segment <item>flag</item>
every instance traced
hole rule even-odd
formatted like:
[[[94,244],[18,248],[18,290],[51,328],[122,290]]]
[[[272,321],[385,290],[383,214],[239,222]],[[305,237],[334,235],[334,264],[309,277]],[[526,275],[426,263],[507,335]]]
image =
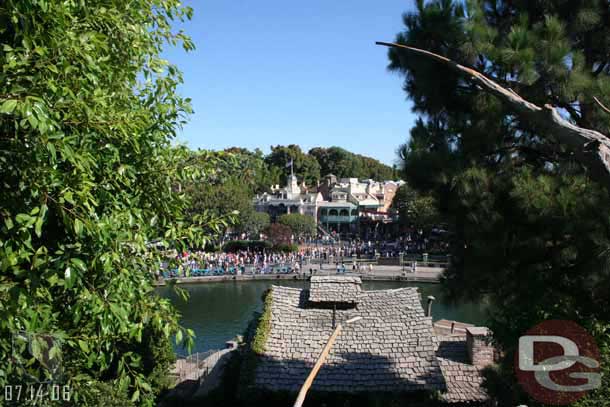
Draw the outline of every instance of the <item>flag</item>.
[[[291,160],[287,162],[286,167],[287,168],[292,166],[293,164],[293,159],[291,159]]]

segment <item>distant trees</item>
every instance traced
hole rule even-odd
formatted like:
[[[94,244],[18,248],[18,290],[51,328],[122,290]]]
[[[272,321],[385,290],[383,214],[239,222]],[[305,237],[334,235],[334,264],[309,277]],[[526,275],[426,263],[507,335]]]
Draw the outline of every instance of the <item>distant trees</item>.
[[[285,214],[279,217],[278,222],[280,224],[289,227],[295,237],[299,238],[303,238],[312,237],[316,235],[317,231],[317,227],[315,219],[311,216],[295,213],[293,214]]]
[[[298,145],[291,144],[287,146],[272,146],[270,154],[264,160],[269,166],[281,169],[280,183],[285,184],[290,170],[288,163],[292,160],[295,174],[301,181],[308,185],[316,185],[320,178],[320,166],[317,160],[313,157],[304,153]]]
[[[432,196],[419,193],[407,185],[406,183],[398,188],[392,202],[392,209],[398,210],[399,222],[402,230],[412,225],[417,228],[420,228],[428,231],[442,220],[437,206],[436,199]]]
[[[265,156],[259,148],[252,151],[242,148],[234,147],[226,149],[222,152],[218,152],[215,154],[221,154],[225,153],[231,158],[227,160],[230,167],[231,175],[238,178],[244,182],[252,193],[260,193],[268,190],[271,185],[279,184],[282,177],[286,172],[284,167],[269,164],[265,159]]]
[[[238,227],[239,230],[247,234],[254,239],[258,239],[258,235],[264,231],[270,224],[270,217],[268,213],[252,211],[247,213],[247,216],[243,216]]]
[[[230,215],[222,228],[223,233],[229,229],[254,235],[260,233],[269,223],[269,215],[255,212],[253,205],[255,193],[266,189],[272,182],[277,182],[274,178],[273,172],[266,164],[260,151],[251,152],[245,149],[233,148],[223,151],[193,151],[188,164],[197,168],[203,166],[212,167],[203,178],[187,181],[182,188],[190,203],[188,213],[191,217],[203,213],[216,217],[225,217]]]
[[[217,217],[228,216],[220,227],[222,231],[230,230],[256,235],[269,225],[269,216],[255,212],[252,204],[256,194],[269,191],[271,185],[284,184],[290,171],[288,164],[293,159],[294,170],[300,181],[314,187],[321,176],[321,162],[325,171],[331,172],[340,177],[372,178],[381,180],[392,178],[393,169],[371,158],[354,154],[337,147],[332,147],[328,149],[316,148],[306,154],[296,144],[287,146],[273,146],[271,153],[266,156],[259,150],[251,151],[244,148],[234,147],[219,151],[200,150],[188,152],[189,156],[182,165],[186,168],[206,168],[203,177],[183,182],[179,186],[191,203],[187,212],[191,217],[204,213]],[[310,216],[299,220],[299,215],[288,218],[296,236],[315,235],[315,223]]]
[[[352,178],[381,180],[388,180],[395,179],[395,173],[394,169],[374,159],[350,152],[340,147],[334,147],[326,148],[318,147],[309,150],[308,154],[316,158],[320,166],[320,172],[322,176],[333,174],[340,178]]]
[[[189,197],[191,201],[189,212],[194,215],[207,211],[211,215],[218,217],[231,213],[235,211],[239,212],[237,223],[239,224],[241,219],[253,210],[251,198],[251,194],[247,185],[242,181],[231,177],[220,183],[212,182],[206,179],[196,183],[192,183],[185,186],[184,191]]]
[[[308,186],[314,186],[324,175],[333,174],[340,178],[351,178],[383,180],[395,179],[397,175],[395,169],[372,158],[353,153],[339,147],[324,148],[320,147],[313,148],[306,153],[297,145],[279,146],[271,146],[271,153],[263,159],[273,174],[280,174],[276,179],[282,184],[286,183],[286,178],[289,173],[288,163],[293,160],[294,171],[300,181],[304,181]]]

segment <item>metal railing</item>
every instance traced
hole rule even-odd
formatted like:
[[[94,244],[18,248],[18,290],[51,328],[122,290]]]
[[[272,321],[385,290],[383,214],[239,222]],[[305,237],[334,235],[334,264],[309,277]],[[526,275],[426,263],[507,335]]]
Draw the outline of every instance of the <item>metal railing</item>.
[[[202,384],[216,364],[222,355],[219,350],[209,350],[211,351],[195,353],[187,356],[176,361],[176,370],[177,382],[183,382],[188,380],[197,381]]]

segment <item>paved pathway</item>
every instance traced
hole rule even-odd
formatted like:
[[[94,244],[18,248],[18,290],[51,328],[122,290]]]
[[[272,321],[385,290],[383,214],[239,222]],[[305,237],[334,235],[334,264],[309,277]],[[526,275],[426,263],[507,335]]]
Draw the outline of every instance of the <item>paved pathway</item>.
[[[186,277],[173,279],[178,283],[201,283],[219,281],[238,281],[261,280],[276,280],[280,279],[293,280],[304,280],[310,277],[310,268],[317,275],[342,275],[357,276],[361,277],[363,281],[402,281],[425,282],[438,282],[444,269],[440,268],[426,267],[417,267],[417,271],[413,273],[406,266],[404,269],[400,266],[382,265],[384,266],[374,265],[372,273],[369,271],[353,272],[349,269],[344,273],[337,274],[336,269],[333,265],[324,265],[321,271],[318,264],[313,264],[309,265],[304,265],[300,273],[266,274],[219,275],[215,276]],[[157,285],[165,285],[165,281],[160,281]]]

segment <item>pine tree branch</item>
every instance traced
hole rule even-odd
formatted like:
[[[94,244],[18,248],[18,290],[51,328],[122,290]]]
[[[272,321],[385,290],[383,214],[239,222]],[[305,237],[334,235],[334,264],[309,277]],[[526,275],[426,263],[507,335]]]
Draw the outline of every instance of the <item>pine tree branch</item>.
[[[589,171],[592,178],[603,184],[610,189],[610,139],[605,135],[596,131],[577,126],[562,117],[552,105],[546,104],[542,107],[526,100],[512,90],[505,88],[481,73],[445,57],[426,50],[395,43],[381,42],[376,42],[376,44],[398,49],[439,62],[459,73],[469,75],[483,90],[496,96],[510,108],[518,116],[529,123],[534,125],[547,140],[553,143],[558,141],[570,149],[575,159],[583,165]]]

